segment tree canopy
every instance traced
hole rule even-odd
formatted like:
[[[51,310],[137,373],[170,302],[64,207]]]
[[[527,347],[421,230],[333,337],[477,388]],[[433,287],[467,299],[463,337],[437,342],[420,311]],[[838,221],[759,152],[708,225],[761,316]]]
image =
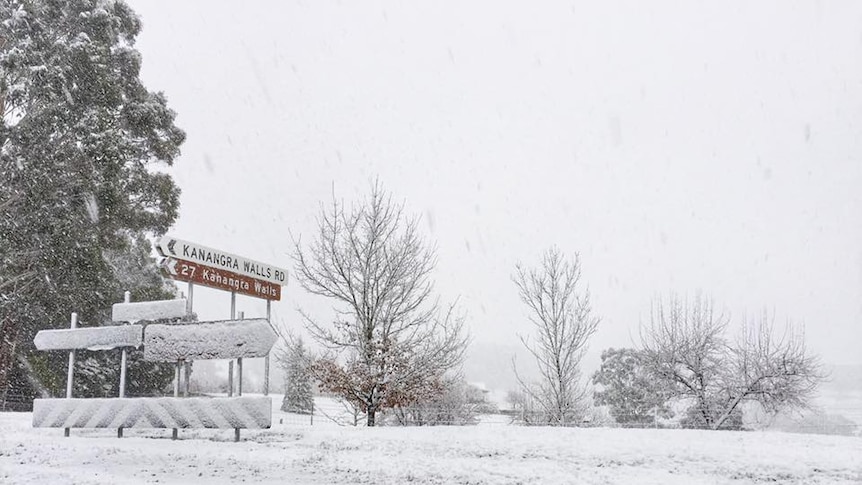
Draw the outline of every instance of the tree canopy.
[[[148,254],[149,243],[140,236],[163,234],[177,217],[179,190],[169,175],[157,169],[173,163],[186,134],[174,124],[175,113],[168,108],[164,94],[148,91],[140,80],[141,57],[134,45],[142,22],[123,1],[86,0],[73,2],[50,0],[12,0],[0,5],[0,80],[0,208],[0,320],[4,338],[0,352],[0,387],[13,363],[28,367],[33,361],[31,340],[37,329],[68,326],[69,312],[78,312],[84,325],[100,324],[109,305],[122,300],[122,290],[162,292],[166,289],[153,276],[152,260],[146,256],[119,271],[112,253]],[[53,387],[44,376],[36,380]],[[37,366],[52,367],[47,361]],[[138,286],[129,286],[130,277]]]
[[[592,383],[601,387],[593,393],[595,405],[608,406],[610,414],[620,425],[656,425],[656,418],[660,416],[665,417],[670,412],[666,404],[672,395],[670,386],[643,364],[643,357],[639,351],[630,348],[610,349],[601,352],[601,367],[593,374]]]
[[[649,324],[641,328],[641,363],[670,387],[671,396],[689,401],[692,405],[682,425],[715,429],[742,426],[741,406],[745,403],[756,403],[769,412],[776,412],[782,409],[806,407],[824,375],[818,358],[807,350],[803,335],[789,326],[781,333],[777,332],[765,311],[758,321],[745,321],[740,334],[732,340],[726,337],[730,316],[716,309],[710,299],[700,296],[689,302],[673,295],[666,301],[657,300],[653,305]]]

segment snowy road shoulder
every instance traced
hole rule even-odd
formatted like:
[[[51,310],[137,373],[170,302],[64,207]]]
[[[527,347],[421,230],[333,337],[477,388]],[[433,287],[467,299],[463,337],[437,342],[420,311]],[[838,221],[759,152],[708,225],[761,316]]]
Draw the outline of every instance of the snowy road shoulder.
[[[562,429],[495,426],[372,429],[326,426],[292,426],[276,424],[271,430],[244,431],[242,443],[232,443],[233,431],[183,430],[178,441],[170,441],[170,430],[127,430],[126,438],[118,439],[108,430],[74,430],[72,438],[64,438],[59,430],[30,428],[30,413],[0,413],[0,483],[203,483],[212,484],[233,483],[618,483],[675,484],[755,483],[834,484],[862,482],[862,438],[751,432],[711,432],[668,430]]]

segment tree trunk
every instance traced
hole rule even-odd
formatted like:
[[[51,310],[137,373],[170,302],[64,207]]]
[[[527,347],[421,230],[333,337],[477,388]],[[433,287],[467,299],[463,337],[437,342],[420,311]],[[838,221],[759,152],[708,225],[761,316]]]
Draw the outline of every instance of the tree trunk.
[[[368,427],[372,427],[376,426],[375,421],[376,410],[373,408],[369,408],[367,412],[367,425]]]
[[[713,426],[714,431],[715,430],[719,429],[722,424],[730,417],[733,412],[737,407],[746,393],[742,393],[736,397],[732,403],[727,409],[716,421]]]

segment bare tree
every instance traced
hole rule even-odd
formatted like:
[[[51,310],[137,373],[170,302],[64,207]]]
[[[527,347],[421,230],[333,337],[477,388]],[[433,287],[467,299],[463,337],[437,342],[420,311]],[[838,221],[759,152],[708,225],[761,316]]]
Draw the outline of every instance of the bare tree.
[[[778,336],[773,322],[765,310],[758,321],[746,322],[741,333],[730,350],[731,374],[725,385],[725,413],[719,419],[726,418],[741,402],[750,401],[759,403],[765,411],[775,413],[786,408],[807,408],[820,382],[826,377],[818,358],[807,351],[804,334],[788,324]]]
[[[551,248],[544,253],[541,267],[534,269],[526,269],[518,264],[513,279],[518,288],[521,300],[529,307],[529,318],[536,332],[535,342],[531,343],[521,335],[521,341],[536,360],[542,380],[534,386],[521,382],[522,391],[538,406],[545,424],[570,424],[576,422],[586,409],[585,403],[586,391],[580,382],[580,363],[590,337],[595,333],[599,319],[591,314],[588,290],[580,292],[579,285],[581,274],[578,254],[571,260],[565,260],[557,248]]]
[[[642,362],[663,380],[672,383],[672,397],[692,399],[704,426],[713,428],[719,412],[715,410],[717,393],[721,386],[723,367],[726,362],[727,345],[723,337],[729,321],[725,314],[714,311],[712,302],[698,295],[691,304],[672,295],[666,305],[662,300],[654,301],[651,308],[650,326],[641,330]]]
[[[693,404],[689,411],[689,425],[714,429],[725,427],[734,419],[741,426],[741,403],[756,402],[768,411],[776,411],[788,407],[804,407],[823,376],[817,359],[807,353],[802,335],[788,328],[781,337],[776,338],[773,327],[765,313],[760,321],[746,323],[740,336],[733,343],[724,338],[730,319],[724,312],[715,312],[713,302],[699,295],[690,303],[672,295],[667,302],[656,300],[652,305],[650,325],[641,329],[641,342],[644,361],[656,374],[671,384],[674,397],[690,400]]]
[[[316,237],[306,251],[295,241],[294,257],[297,279],[306,291],[336,300],[336,318],[333,326],[327,326],[304,314],[308,329],[315,339],[330,351],[329,356],[317,360],[312,369],[324,389],[337,394],[360,406],[367,415],[367,424],[373,427],[377,410],[407,404],[441,393],[444,374],[462,362],[467,340],[463,330],[463,319],[452,306],[442,310],[433,295],[433,286],[430,277],[436,261],[434,249],[423,242],[417,227],[418,219],[404,216],[403,204],[397,204],[376,182],[368,199],[348,210],[333,197],[332,208],[321,209]]]

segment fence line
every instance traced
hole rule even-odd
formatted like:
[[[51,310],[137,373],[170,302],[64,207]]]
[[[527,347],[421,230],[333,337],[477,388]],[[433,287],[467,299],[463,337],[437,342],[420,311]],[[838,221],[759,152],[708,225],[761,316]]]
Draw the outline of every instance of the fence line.
[[[21,393],[6,393],[0,400],[0,412],[11,411],[24,411],[32,408],[32,398]]]
[[[538,413],[526,413],[508,410],[493,412],[458,413],[450,407],[417,406],[378,412],[376,423],[381,426],[552,426],[586,428],[646,429],[709,429],[704,426],[698,427],[691,424],[684,426],[680,423],[680,415],[676,419],[650,418],[632,422],[618,422],[607,414],[594,415],[588,413],[588,417],[575,422],[561,423],[540,422]],[[795,432],[862,436],[862,424],[830,412],[816,412],[797,418],[786,418],[779,422],[767,419],[744,422],[738,429],[752,431],[769,430]],[[305,414],[283,412],[279,410],[280,400],[274,400],[274,422],[284,426],[365,426],[365,413],[354,412],[350,407],[333,398],[317,397],[314,412]],[[631,415],[626,418],[647,418],[641,415]],[[862,407],[856,409],[862,413]]]

